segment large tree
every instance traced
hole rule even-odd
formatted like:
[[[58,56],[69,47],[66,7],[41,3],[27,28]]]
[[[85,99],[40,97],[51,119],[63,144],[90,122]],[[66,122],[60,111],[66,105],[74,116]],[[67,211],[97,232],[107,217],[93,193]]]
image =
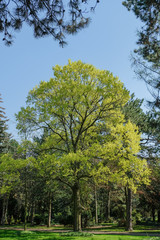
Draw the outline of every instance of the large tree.
[[[34,31],[34,35],[36,38],[43,37],[48,35],[52,36],[54,40],[58,40],[60,45],[66,44],[65,38],[67,34],[73,34],[87,26],[90,21],[89,13],[90,9],[94,9],[99,0],[66,0],[68,1],[60,0],[44,0],[46,1],[38,0],[4,0],[0,0],[0,32],[2,32],[4,36],[3,39],[6,44],[9,45],[12,43],[13,39],[12,30],[20,30],[24,22],[33,27]]]
[[[129,94],[117,77],[115,78],[110,72],[103,70],[99,70],[91,65],[82,63],[81,61],[75,62],[69,61],[68,65],[62,67],[57,65],[53,68],[54,72],[54,77],[47,82],[42,82],[29,93],[27,100],[27,107],[22,109],[16,116],[18,121],[17,127],[21,131],[27,130],[32,136],[41,134],[46,136],[40,148],[42,154],[38,157],[39,165],[43,165],[45,161],[51,162],[51,167],[50,174],[57,176],[57,179],[67,185],[72,189],[74,206],[74,230],[77,231],[81,229],[81,222],[80,217],[82,208],[80,194],[82,183],[88,179],[94,177],[100,181],[108,181],[108,177],[112,181],[118,181],[133,188],[137,188],[135,183],[140,184],[141,180],[145,174],[146,165],[144,161],[138,160],[135,155],[139,149],[139,136],[137,133],[136,127],[129,122],[125,123],[121,108],[126,103],[129,98]],[[136,175],[138,170],[140,178]]]

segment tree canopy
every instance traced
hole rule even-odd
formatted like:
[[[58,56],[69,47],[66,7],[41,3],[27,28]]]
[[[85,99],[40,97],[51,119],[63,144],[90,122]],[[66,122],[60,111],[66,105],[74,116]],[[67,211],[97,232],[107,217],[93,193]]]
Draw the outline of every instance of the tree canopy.
[[[12,30],[16,31],[22,28],[23,23],[26,23],[34,29],[34,35],[36,38],[43,37],[48,35],[52,36],[54,40],[58,40],[60,45],[62,46],[67,43],[65,40],[66,34],[73,34],[82,29],[88,25],[90,21],[89,12],[95,8],[99,0],[80,0],[69,0],[65,1],[61,0],[47,0],[43,1],[39,0],[9,0],[11,1],[4,0],[0,0],[0,32],[4,34],[3,41],[8,45],[12,44],[13,40]]]

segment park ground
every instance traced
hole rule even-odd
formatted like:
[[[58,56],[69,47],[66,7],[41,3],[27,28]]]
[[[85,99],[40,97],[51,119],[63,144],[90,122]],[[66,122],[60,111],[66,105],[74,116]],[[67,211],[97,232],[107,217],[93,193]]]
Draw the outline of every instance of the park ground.
[[[90,240],[160,240],[160,226],[156,226],[152,224],[142,225],[135,225],[133,232],[126,232],[123,227],[118,227],[114,224],[106,224],[104,225],[91,227],[86,229],[79,233],[75,232],[72,232],[72,228],[67,226],[58,225],[54,225],[49,228],[45,226],[33,226],[35,227],[28,226],[27,230],[23,232],[23,226],[21,225],[6,226],[0,227],[0,239],[5,240],[65,240],[83,240],[81,239]]]

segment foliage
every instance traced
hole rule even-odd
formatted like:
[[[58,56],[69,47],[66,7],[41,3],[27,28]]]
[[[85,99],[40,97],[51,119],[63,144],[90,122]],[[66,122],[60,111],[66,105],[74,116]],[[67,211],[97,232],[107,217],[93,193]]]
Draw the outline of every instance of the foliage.
[[[74,185],[77,180],[87,176],[89,177],[93,175],[95,159],[88,161],[91,157],[87,154],[90,154],[94,145],[98,140],[103,142],[107,140],[108,136],[107,134],[100,134],[101,129],[104,127],[109,129],[111,125],[115,124],[123,119],[120,108],[129,98],[128,92],[120,81],[107,71],[98,70],[91,65],[82,63],[81,61],[73,62],[69,61],[68,65],[63,67],[57,66],[53,68],[55,77],[48,82],[41,82],[40,85],[31,91],[27,99],[27,107],[22,109],[16,116],[18,121],[17,127],[21,132],[25,128],[29,131],[41,134],[47,128],[48,134],[40,150],[47,151],[51,154],[39,156],[38,161],[43,161],[45,166],[45,158],[48,163],[52,161],[53,166],[51,167],[56,174],[60,171],[62,172],[58,175],[63,177],[63,182]]]
[[[4,108],[0,106],[0,154],[4,152],[6,147],[5,140],[6,142],[7,136],[9,136],[9,134],[7,135],[6,129],[7,131],[7,125],[6,123],[7,121],[4,110],[5,110]],[[3,102],[1,97],[0,98],[0,103],[2,103]],[[0,95],[1,96],[1,93]]]
[[[108,176],[105,172],[105,178],[107,175],[109,180],[118,183],[131,188],[134,190],[143,183],[148,184],[149,182],[148,178],[150,171],[147,165],[147,161],[137,158],[136,154],[139,152],[140,148],[139,144],[140,138],[140,134],[138,134],[138,128],[130,122],[125,124],[125,125],[121,123],[111,129],[111,135],[112,137],[110,142],[107,142],[102,146],[100,151],[103,156],[104,160],[103,164],[108,168]],[[94,152],[93,148],[91,152]]]
[[[58,40],[59,44],[62,46],[66,44],[65,39],[66,34],[73,34],[82,29],[88,25],[90,21],[89,13],[86,11],[86,7],[90,13],[90,7],[93,11],[100,0],[91,0],[93,1],[85,0],[80,1],[76,0],[70,0],[66,1],[60,0],[61,1],[54,0],[50,0],[40,1],[42,0],[35,1],[33,0],[29,1],[13,0],[9,1],[5,0],[0,0],[0,30],[4,35],[3,41],[8,45],[12,44],[13,39],[12,30],[16,31],[21,29],[24,22],[33,27],[34,31],[34,36],[37,38],[47,36],[49,35],[53,37],[54,40]]]
[[[20,175],[19,170],[23,168],[29,162],[19,159],[14,160],[10,154],[4,154],[0,156],[0,172],[1,180],[0,185],[1,183],[0,189],[0,193],[2,194],[10,192],[15,184],[18,184]]]
[[[138,186],[146,173],[146,180],[148,173],[144,170],[148,168],[144,160],[140,160],[135,156],[140,150],[139,145],[140,137],[137,133],[138,131],[134,125],[129,122],[124,125],[124,119],[120,109],[128,99],[128,93],[120,81],[107,71],[97,70],[91,65],[82,63],[81,61],[75,62],[69,61],[68,65],[63,67],[57,66],[53,68],[55,77],[48,82],[43,82],[29,93],[27,100],[27,107],[22,109],[16,116],[18,121],[17,127],[21,132],[24,128],[29,131],[36,132],[41,130],[48,129],[48,136],[42,146],[43,151],[50,150],[50,155],[40,156],[39,160],[45,166],[47,166],[45,162],[49,163],[55,174],[59,173],[59,179],[68,185],[72,186],[82,178],[90,177],[99,174],[102,178],[102,172],[106,178],[115,179],[120,182],[131,185],[133,187]],[[104,161],[96,161],[97,157]],[[104,156],[108,157],[106,160]],[[115,165],[115,172],[113,167]]]
[[[147,132],[148,126],[149,117],[147,113],[144,113],[144,112],[142,108],[144,100],[143,99],[141,100],[137,98],[136,99],[134,94],[131,94],[131,98],[129,100],[125,105],[122,110],[125,116],[126,121],[128,121],[130,120],[134,125],[135,123],[137,127],[138,125],[138,131],[142,133]]]
[[[160,104],[159,95],[160,85],[159,81],[160,73],[160,62],[157,61],[157,63],[155,66],[154,62],[150,62],[142,58],[142,56],[138,56],[137,54],[133,54],[131,58],[132,64],[132,66],[136,75],[139,79],[144,81],[147,84],[148,90],[153,98],[153,100],[148,101],[150,107],[154,106],[155,108],[159,108]]]
[[[140,32],[138,34],[138,38],[139,38],[137,43],[139,47],[135,52],[135,53],[132,57],[132,63],[136,74],[138,78],[146,82],[149,90],[154,99],[153,105],[159,108],[159,95],[160,85],[159,81],[160,71],[160,42],[159,36],[160,30],[160,5],[158,0],[141,1],[137,0],[136,1],[128,0],[123,2],[123,3],[127,8],[135,13],[136,17],[140,19],[144,24],[141,28]]]
[[[136,0],[128,0],[123,2],[123,3],[128,9],[133,11],[137,18],[141,18],[140,19],[144,24],[141,29],[138,35],[139,38],[137,43],[140,47],[139,46],[138,52],[143,58],[144,59],[155,64],[156,65],[160,63],[159,61],[160,41],[158,35],[159,37],[160,29],[160,7],[159,0],[140,0],[142,1]]]

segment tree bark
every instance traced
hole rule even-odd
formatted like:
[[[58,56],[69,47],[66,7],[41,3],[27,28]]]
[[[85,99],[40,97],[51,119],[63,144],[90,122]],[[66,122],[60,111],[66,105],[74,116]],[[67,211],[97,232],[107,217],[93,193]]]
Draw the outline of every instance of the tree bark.
[[[95,187],[95,224],[98,224],[98,204],[97,197],[97,193],[96,184]]]
[[[160,223],[160,210],[158,210],[158,223]]]
[[[51,193],[49,193],[48,204],[48,222],[47,227],[49,228],[51,225],[51,211],[52,207],[51,198]]]
[[[27,203],[28,205],[27,200],[27,171],[25,168],[25,190],[24,188],[25,192],[25,196],[24,209],[24,231],[26,231],[26,230],[27,226],[26,228],[27,222]]]
[[[73,230],[76,231],[81,231],[81,219],[80,204],[80,193],[79,184],[75,184],[73,187],[73,192],[74,208],[74,217]]]
[[[152,206],[152,217],[154,223],[155,221],[155,208],[156,207]]]
[[[31,219],[30,217],[31,225],[35,224],[34,223],[34,216],[35,208],[35,204],[32,200],[31,213]]]
[[[8,197],[5,193],[3,200],[2,213],[1,221],[1,225],[3,225],[7,222],[7,218],[8,206]]]
[[[111,208],[110,210],[111,202],[111,198],[110,200],[111,196],[111,192],[109,188],[108,192],[107,205],[107,210],[106,214],[107,212],[106,216],[106,220],[109,220],[110,216],[110,214]]]
[[[25,191],[25,200],[24,213],[24,232],[26,230],[27,218],[27,191]]]
[[[126,231],[133,231],[132,216],[132,190],[130,188],[126,188]]]

